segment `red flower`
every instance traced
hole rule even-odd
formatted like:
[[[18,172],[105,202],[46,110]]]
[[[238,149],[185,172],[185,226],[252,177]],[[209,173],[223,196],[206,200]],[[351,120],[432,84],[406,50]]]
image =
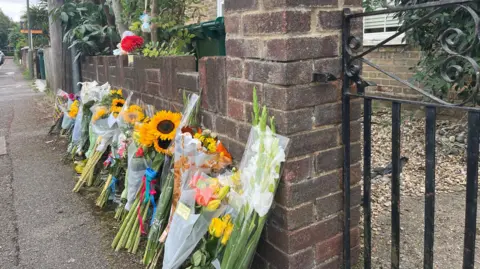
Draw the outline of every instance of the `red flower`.
[[[75,100],[75,94],[71,93],[68,95],[68,98],[73,101]]]
[[[121,40],[121,46],[122,50],[128,53],[129,53],[139,48],[143,45],[144,41],[142,37],[133,35],[135,36],[127,36]]]
[[[144,151],[142,147],[138,148],[138,149],[136,153],[135,157],[143,157],[144,155]]]

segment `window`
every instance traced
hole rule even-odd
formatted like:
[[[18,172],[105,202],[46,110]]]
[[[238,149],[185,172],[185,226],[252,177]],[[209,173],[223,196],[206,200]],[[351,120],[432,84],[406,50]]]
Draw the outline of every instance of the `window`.
[[[224,0],[217,0],[217,17],[223,17],[224,4]]]
[[[383,14],[365,17],[364,18],[364,41],[363,46],[373,46],[384,40],[389,37],[396,33],[401,24],[398,18],[395,18],[395,14]],[[397,45],[406,44],[403,40],[405,35],[402,34],[387,43],[386,45]]]

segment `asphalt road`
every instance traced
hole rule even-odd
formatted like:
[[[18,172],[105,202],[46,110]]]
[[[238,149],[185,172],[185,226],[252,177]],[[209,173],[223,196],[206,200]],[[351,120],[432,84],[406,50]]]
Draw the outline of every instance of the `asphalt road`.
[[[61,159],[65,146],[51,142],[53,138],[46,135],[51,124],[51,115],[39,105],[46,100],[42,93],[36,93],[30,88],[31,82],[24,80],[20,70],[11,59],[7,59],[5,64],[0,67],[0,269],[12,269],[23,268],[30,269],[83,268],[87,269],[106,268],[144,268],[139,263],[138,258],[122,252],[116,253],[109,247],[115,232],[112,227],[117,225],[113,219],[104,217],[105,213],[95,209],[92,200],[71,192],[74,185],[73,172],[70,166],[62,164]]]

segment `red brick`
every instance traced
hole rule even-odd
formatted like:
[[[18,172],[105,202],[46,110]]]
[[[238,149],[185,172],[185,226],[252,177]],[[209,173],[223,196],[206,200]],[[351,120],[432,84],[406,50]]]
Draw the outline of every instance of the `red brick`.
[[[291,183],[298,182],[310,178],[312,174],[313,164],[311,156],[306,156],[293,159],[288,159],[284,164],[283,168],[282,181],[286,183]]]
[[[270,60],[281,61],[306,60],[307,59],[329,57],[337,56],[339,52],[339,36],[320,36],[318,37],[290,37],[279,39],[271,39],[266,42],[267,52],[266,59]]]
[[[341,190],[341,174],[339,171],[335,171],[328,174],[306,180],[296,183],[288,184],[280,183],[276,197],[276,201],[280,204],[287,207],[293,207],[306,202],[314,201],[316,198],[325,196],[337,192]]]
[[[200,87],[202,88],[202,107],[212,112],[216,112],[226,116],[227,109],[227,93],[226,62],[226,57],[205,57],[200,59],[199,64]]]
[[[315,114],[314,112],[315,120],[315,125],[318,126],[337,124],[342,122],[342,103],[335,103],[333,104],[327,104],[315,107]],[[361,115],[361,105],[360,100],[356,100],[351,102],[350,111],[350,119],[358,119]]]
[[[334,6],[338,6],[338,0],[264,0],[264,6],[266,9],[282,7],[295,7],[302,6],[315,7]]]
[[[263,103],[263,85],[260,83],[251,82],[247,80],[232,79],[230,78],[227,83],[228,92],[228,96],[237,99],[242,100],[248,102],[253,102],[253,89],[256,88],[257,92],[257,96],[260,103]]]
[[[228,38],[226,41],[226,54],[231,57],[250,58],[262,58],[263,44],[263,40],[259,39],[236,39]]]
[[[227,115],[232,118],[237,120],[244,121],[246,117],[245,116],[245,107],[244,102],[237,100],[233,99],[229,99],[228,102],[228,111]]]
[[[320,31],[321,29],[326,30],[337,30],[341,29],[343,20],[343,11],[338,10],[334,10],[328,11],[321,10],[318,14],[318,22],[317,27],[318,27]]]
[[[160,84],[154,83],[147,83],[146,86],[145,93],[154,96],[156,96],[160,94],[160,90],[161,88]]]
[[[201,111],[201,123],[203,127],[208,129],[213,130],[214,129],[215,117],[214,113],[212,113],[205,111]]]
[[[224,7],[226,12],[243,10],[247,10],[256,9],[258,6],[258,1],[256,0],[244,0],[240,1],[236,0],[225,0],[224,3]]]
[[[220,117],[222,116],[218,116],[216,117],[215,126],[215,131],[219,133],[227,136],[232,139],[236,137],[237,135],[236,136],[237,130],[236,132],[237,127],[237,123],[234,121],[228,118]]]
[[[238,135],[237,140],[243,143],[247,143],[250,133],[252,126],[250,123],[245,123],[239,122],[238,125]]]
[[[242,158],[243,154],[245,150],[245,144],[237,142],[236,140],[232,139],[229,136],[221,135],[219,136],[222,142],[228,150],[229,152],[232,156],[234,160],[239,162]]]
[[[314,106],[321,104],[339,101],[341,97],[341,90],[336,87],[334,84],[320,84],[302,85],[285,87],[268,84],[264,84],[263,89],[265,93],[265,104],[269,107],[284,110],[290,110]]]
[[[307,84],[312,81],[313,65],[312,61],[304,61],[283,63],[279,62],[260,61],[252,60],[246,60],[245,65],[246,71],[245,75],[248,80],[258,82],[282,85],[288,85]]]
[[[322,263],[333,257],[337,256],[341,256],[343,251],[343,233],[341,233],[325,241],[321,242],[316,245],[315,255],[315,259],[318,264]],[[351,229],[350,233],[351,243],[359,242],[360,231],[357,226],[356,228]],[[354,244],[354,248],[357,247],[357,244]]]
[[[313,120],[312,122],[313,108],[306,108],[304,109],[295,110],[289,111],[283,111],[279,110],[269,109],[268,110],[269,115],[274,117],[275,124],[277,132],[283,135],[287,135],[304,131],[312,130]],[[250,119],[251,114],[246,116]],[[246,111],[252,111],[251,109]]]
[[[227,59],[226,65],[227,71],[227,77],[230,78],[242,78],[243,76],[243,71],[244,67],[243,60],[239,58],[235,58],[229,57]]]
[[[148,82],[152,82],[159,83],[161,75],[160,74],[160,70],[158,69],[147,69],[145,70],[146,76],[146,81]]]
[[[258,245],[257,252],[269,262],[276,269],[306,269],[313,268],[314,264],[314,258],[313,249],[311,248],[303,250],[291,255],[286,254],[265,240],[261,240]]]
[[[197,72],[180,72],[176,74],[177,83],[177,87],[183,89],[187,89],[196,92],[198,92],[199,88],[199,73]]]
[[[243,16],[243,32],[245,36],[263,34],[276,34],[297,33],[310,31],[311,17],[310,12],[304,11],[287,11],[283,11],[257,14],[248,14]]]
[[[338,146],[339,144],[338,128],[333,127],[305,132],[304,132],[290,136],[290,142],[289,157],[292,157],[304,155],[315,152]]]
[[[269,218],[270,222],[280,228],[290,231],[306,226],[312,223],[313,219],[313,204],[310,202],[291,208],[286,208],[281,206],[277,204],[272,208],[270,217]]]
[[[314,161],[315,167],[315,173],[322,173],[338,169],[343,167],[343,156],[344,152],[343,147],[337,147],[339,148],[332,149],[318,153],[315,157]],[[351,162],[353,164],[361,160],[361,144],[357,143],[355,144],[351,144],[350,152]]]
[[[224,17],[225,31],[228,34],[236,34],[240,33],[240,26],[242,25],[241,20],[241,16],[239,15],[229,15]]]
[[[361,132],[361,126],[359,121],[352,121],[354,122],[350,122],[350,141],[353,142],[358,141],[360,140]],[[342,138],[342,126],[340,125],[338,129],[339,131],[339,135],[341,141]]]
[[[268,263],[263,258],[258,255],[255,255],[252,262],[250,269],[267,269],[268,267]]]
[[[320,73],[329,73],[333,75],[338,79],[342,78],[341,77],[342,71],[341,59],[339,58],[328,58],[324,59],[320,59],[314,60],[314,68],[315,72]]]
[[[316,212],[317,212],[316,216],[318,220],[320,220],[337,213],[343,210],[343,191],[342,191],[320,198],[316,199],[315,204]],[[361,192],[361,188],[359,184],[351,189],[351,205],[356,206],[360,204],[362,195]]]

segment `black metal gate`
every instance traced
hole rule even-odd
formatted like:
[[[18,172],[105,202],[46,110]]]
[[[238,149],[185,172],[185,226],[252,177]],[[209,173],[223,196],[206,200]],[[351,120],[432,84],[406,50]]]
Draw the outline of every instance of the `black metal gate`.
[[[480,19],[476,12],[468,5],[474,1],[446,0],[391,8],[371,12],[351,13],[349,9],[344,9],[342,38],[343,48],[342,54],[343,62],[343,103],[342,140],[344,147],[344,158],[343,175],[344,197],[344,269],[351,269],[350,239],[350,98],[364,98],[363,166],[364,250],[364,268],[371,268],[371,126],[372,100],[381,100],[391,103],[392,113],[392,158],[391,203],[391,268],[399,269],[400,265],[400,143],[401,108],[402,104],[418,105],[425,108],[426,119],[425,176],[424,268],[433,268],[434,223],[435,207],[435,151],[436,117],[438,108],[462,109],[468,112],[467,163],[467,182],[463,264],[463,268],[474,268],[474,260],[476,229],[478,178],[479,138],[480,128],[480,109],[475,107],[480,86],[480,67],[470,55],[471,49],[475,46],[479,46],[480,30]],[[383,69],[363,57],[409,30],[425,22],[437,13],[453,7],[458,12],[469,12],[476,25],[475,36],[470,47],[458,51],[454,48],[460,38],[465,38],[466,34],[461,29],[449,28],[438,38],[442,48],[450,56],[442,63],[441,74],[442,78],[452,83],[466,74],[466,68],[458,63],[467,63],[470,72],[473,76],[471,84],[471,95],[464,103],[458,104],[449,103]],[[351,35],[352,19],[376,15],[410,11],[425,9],[427,14],[409,25],[403,25],[395,34],[369,49],[362,51],[361,40]],[[361,64],[368,65],[389,77],[415,90],[433,102],[424,102],[369,95],[364,90],[370,84],[361,77]],[[354,85],[357,92],[352,91]]]

